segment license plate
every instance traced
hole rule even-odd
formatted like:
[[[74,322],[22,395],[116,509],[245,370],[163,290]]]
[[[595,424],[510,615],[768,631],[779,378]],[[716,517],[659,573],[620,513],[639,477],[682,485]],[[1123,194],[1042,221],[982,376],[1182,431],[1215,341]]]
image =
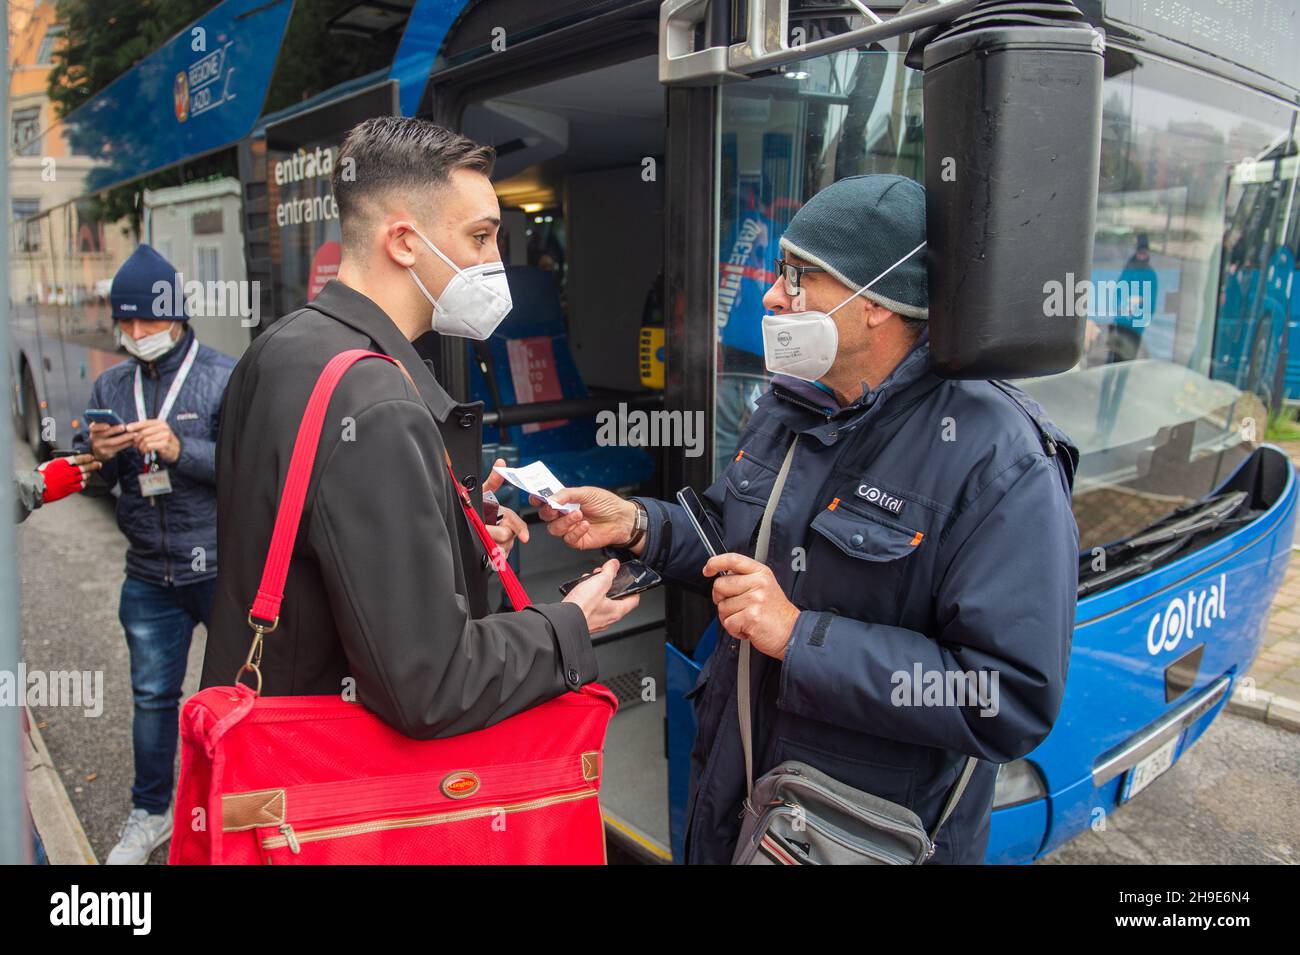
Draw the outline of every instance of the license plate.
[[[1181,734],[1164,744],[1157,750],[1140,760],[1127,775],[1121,801],[1126,802],[1144,789],[1172,766]]]

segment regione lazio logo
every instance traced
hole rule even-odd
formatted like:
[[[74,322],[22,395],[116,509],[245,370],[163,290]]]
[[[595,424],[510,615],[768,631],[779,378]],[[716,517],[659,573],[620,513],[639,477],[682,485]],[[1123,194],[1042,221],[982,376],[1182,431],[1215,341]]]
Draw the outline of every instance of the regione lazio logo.
[[[184,123],[189,117],[189,87],[186,73],[182,71],[176,74],[173,90],[175,114],[178,122]]]
[[[1164,609],[1156,613],[1149,623],[1147,633],[1147,647],[1150,655],[1157,655],[1164,651],[1174,650],[1184,638],[1192,641],[1200,629],[1209,629],[1215,620],[1224,619],[1226,615],[1226,575],[1220,574],[1218,582],[1199,590],[1190,590],[1184,595],[1175,596],[1169,600]]]
[[[179,124],[235,99],[236,94],[232,84],[234,68],[228,61],[228,53],[233,41],[228,41],[217,49],[200,57],[175,76],[173,90],[175,114]]]

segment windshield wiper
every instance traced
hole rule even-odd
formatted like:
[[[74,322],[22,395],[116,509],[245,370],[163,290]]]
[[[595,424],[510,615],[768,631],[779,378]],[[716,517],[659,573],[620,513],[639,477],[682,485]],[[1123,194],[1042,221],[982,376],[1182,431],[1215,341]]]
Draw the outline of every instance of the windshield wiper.
[[[1150,528],[1105,548],[1105,570],[1092,570],[1092,554],[1081,555],[1078,594],[1082,597],[1123,580],[1143,574],[1162,564],[1197,537],[1235,523],[1244,523],[1250,519],[1248,514],[1233,520],[1246,506],[1250,496],[1248,492],[1233,491],[1185,506]]]
[[[1080,598],[1120,581],[1146,573],[1167,559],[1183,547],[1188,538],[1179,538],[1151,551],[1132,555],[1129,561],[1085,579],[1081,573],[1077,593]]]
[[[1158,525],[1125,541],[1122,546],[1131,550],[1166,542],[1216,528],[1240,509],[1250,495],[1244,491],[1236,491],[1214,497],[1196,504],[1190,512],[1182,516],[1177,512],[1169,518],[1171,522],[1166,525]]]

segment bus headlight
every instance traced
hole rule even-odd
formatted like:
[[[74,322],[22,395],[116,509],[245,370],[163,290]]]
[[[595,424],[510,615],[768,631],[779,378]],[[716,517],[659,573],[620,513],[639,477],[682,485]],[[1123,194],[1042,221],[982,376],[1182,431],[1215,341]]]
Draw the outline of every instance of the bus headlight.
[[[1000,764],[996,782],[993,809],[1005,808],[1045,798],[1046,788],[1040,772],[1036,766],[1028,759],[1019,759],[1006,764]]]

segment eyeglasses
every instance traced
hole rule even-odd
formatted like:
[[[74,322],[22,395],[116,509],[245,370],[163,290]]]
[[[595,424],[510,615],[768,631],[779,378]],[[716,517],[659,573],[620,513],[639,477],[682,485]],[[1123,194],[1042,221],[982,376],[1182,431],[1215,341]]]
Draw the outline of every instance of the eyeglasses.
[[[797,295],[801,287],[801,278],[803,274],[814,272],[825,272],[823,268],[816,266],[799,266],[787,262],[782,256],[775,260],[775,267],[778,274],[784,278],[786,293],[791,296]]]

